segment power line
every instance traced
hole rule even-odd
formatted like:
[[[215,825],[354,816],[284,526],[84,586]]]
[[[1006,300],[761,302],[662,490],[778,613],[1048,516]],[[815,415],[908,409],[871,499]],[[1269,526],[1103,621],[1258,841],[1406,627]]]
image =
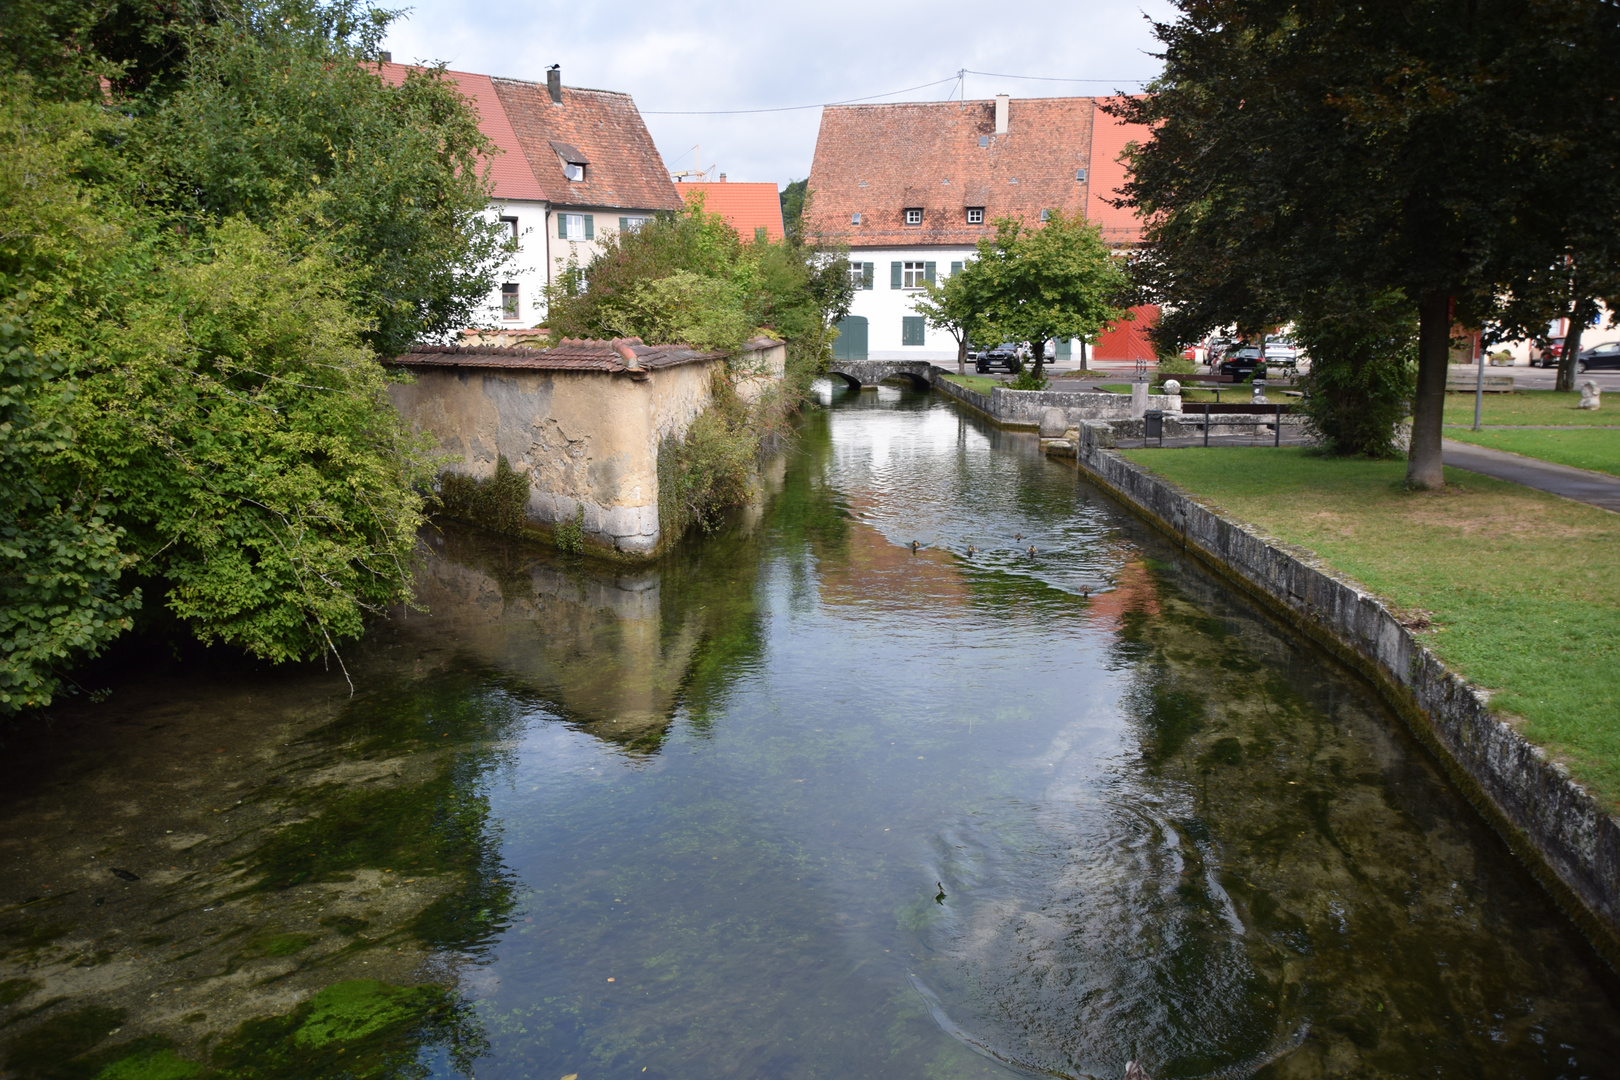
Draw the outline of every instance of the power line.
[[[993,73],[964,69],[966,74],[973,74],[995,78],[1018,79],[1022,80],[1075,83],[1100,83],[1116,85],[1128,84],[1141,85],[1146,85],[1150,80],[1118,79],[1085,79],[1063,78]]]
[[[731,115],[773,113],[813,109],[871,100],[925,89],[957,80],[958,76],[954,75],[947,78],[924,84],[894,91],[832,102],[788,107],[732,110],[641,110],[642,115]]]

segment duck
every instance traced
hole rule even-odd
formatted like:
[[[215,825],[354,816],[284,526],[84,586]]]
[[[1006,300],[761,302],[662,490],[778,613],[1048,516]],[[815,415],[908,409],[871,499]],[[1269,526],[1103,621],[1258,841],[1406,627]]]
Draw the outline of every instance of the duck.
[[[977,553],[976,547],[969,543],[966,548],[966,554],[971,556]]]
[[[914,554],[916,552],[920,549],[921,544],[917,541],[913,540],[910,545],[910,546]]]
[[[1015,536],[1015,541],[1022,541],[1024,538],[1024,534],[1018,532]]]
[[[1034,556],[1038,553],[1036,548],[1033,544],[1029,546],[1027,553],[1031,556]]]
[[[1127,1063],[1125,1075],[1125,1080],[1151,1080],[1146,1072],[1138,1063],[1132,1061]]]

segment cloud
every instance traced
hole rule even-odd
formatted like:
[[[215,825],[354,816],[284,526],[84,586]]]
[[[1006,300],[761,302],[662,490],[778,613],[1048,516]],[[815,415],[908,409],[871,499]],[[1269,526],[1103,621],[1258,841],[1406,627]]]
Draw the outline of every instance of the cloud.
[[[670,169],[692,168],[699,144],[704,166],[716,166],[734,180],[785,182],[808,175],[820,118],[820,110],[709,116],[654,115],[671,110],[763,109],[844,100],[946,79],[932,88],[883,100],[941,100],[958,92],[957,70],[1111,80],[1098,83],[1065,83],[966,75],[969,99],[1006,92],[1018,97],[1103,94],[1154,77],[1160,68],[1147,16],[1165,20],[1173,11],[1165,1],[995,5],[950,1],[921,5],[834,0],[818,5],[771,5],[714,0],[683,4],[562,2],[490,6],[427,0],[393,26],[386,44],[398,61],[445,60],[455,69],[541,81],[551,63],[561,63],[565,84],[623,91],[633,95]]]

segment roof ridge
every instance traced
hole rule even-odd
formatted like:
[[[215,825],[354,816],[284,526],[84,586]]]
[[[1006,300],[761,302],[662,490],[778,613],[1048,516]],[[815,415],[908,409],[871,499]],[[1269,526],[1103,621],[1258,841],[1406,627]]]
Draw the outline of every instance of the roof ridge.
[[[507,76],[490,75],[486,77],[496,81],[542,87],[549,85],[544,81]],[[562,88],[570,91],[613,95],[627,98],[633,96],[628,92],[592,88],[571,86],[563,84]]]

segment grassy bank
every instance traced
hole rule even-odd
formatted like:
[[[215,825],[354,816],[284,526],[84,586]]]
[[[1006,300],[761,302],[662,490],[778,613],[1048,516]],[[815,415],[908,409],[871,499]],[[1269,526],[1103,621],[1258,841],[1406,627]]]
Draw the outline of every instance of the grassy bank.
[[[947,374],[942,377],[977,393],[988,395],[994,387],[1006,385],[999,380],[985,376],[971,375]]]
[[[1560,425],[1583,426],[1620,425],[1620,409],[1612,406],[1586,411],[1577,409],[1580,393],[1546,390],[1526,390],[1514,392],[1482,395],[1482,425]],[[1471,393],[1447,393],[1445,402],[1444,423],[1448,425],[1473,425],[1475,396]]]
[[[1579,468],[1620,475],[1620,430],[1606,430],[1589,428],[1574,428],[1559,430],[1524,430],[1483,428],[1479,431],[1449,429],[1444,433],[1447,438]]]
[[[1530,740],[1548,749],[1612,808],[1620,808],[1620,562],[1613,558],[1618,519],[1606,511],[1468,472],[1448,469],[1446,491],[1410,492],[1403,487],[1405,463],[1319,458],[1299,449],[1244,448],[1126,450],[1124,456],[1276,537],[1309,549],[1389,601],[1398,613],[1430,624],[1419,636],[1433,651],[1472,682],[1497,692],[1492,704]]]

